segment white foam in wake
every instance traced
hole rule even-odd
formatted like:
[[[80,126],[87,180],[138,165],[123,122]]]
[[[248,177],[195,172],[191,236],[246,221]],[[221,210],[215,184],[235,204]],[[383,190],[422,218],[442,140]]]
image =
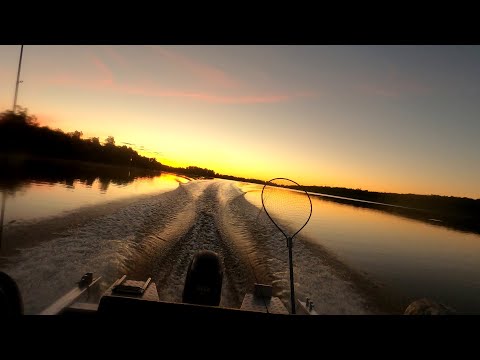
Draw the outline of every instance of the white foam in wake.
[[[289,305],[288,254],[284,238],[259,209],[247,201],[235,182],[213,180],[209,181],[195,181],[181,185],[175,190],[133,203],[121,209],[90,220],[82,226],[72,228],[61,236],[32,248],[22,249],[19,254],[9,259],[3,270],[9,274],[17,281],[24,300],[26,313],[37,313],[71,288],[85,272],[93,272],[103,277],[104,288],[125,272],[148,276],[141,272],[150,271],[155,274],[160,294],[165,300],[180,301],[187,264],[196,250],[207,248],[219,252],[227,265],[221,306],[239,306],[244,293],[251,290],[254,281],[271,283],[285,304]],[[351,283],[341,279],[299,236],[294,247],[295,275],[297,298],[310,297],[316,305],[317,312],[324,314],[357,314],[366,313],[364,302]]]

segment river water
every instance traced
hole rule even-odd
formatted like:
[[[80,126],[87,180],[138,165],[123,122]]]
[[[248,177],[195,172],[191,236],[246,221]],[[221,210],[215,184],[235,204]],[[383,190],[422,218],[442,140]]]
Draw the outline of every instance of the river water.
[[[4,253],[0,267],[18,282],[23,296],[27,313],[37,313],[70,288],[87,270],[102,275],[105,287],[124,273],[139,279],[150,276],[156,281],[160,297],[165,300],[180,301],[186,269],[193,254],[200,249],[211,249],[221,254],[226,270],[221,306],[239,307],[244,294],[255,281],[272,284],[276,293],[288,307],[289,295],[288,270],[288,254],[283,235],[279,233],[261,209],[261,185],[222,180],[202,180],[190,181],[174,175],[165,174],[152,178],[138,178],[126,184],[75,181],[68,184],[62,183],[31,182],[15,192],[6,194],[3,242],[15,249],[15,238],[22,230],[52,226],[57,226],[48,239],[30,246],[22,246],[15,252]],[[363,314],[376,313],[351,281],[325,262],[326,251],[354,271],[406,301],[427,297],[452,307],[461,313],[480,313],[480,235],[465,233],[401,217],[376,210],[337,203],[312,195],[313,214],[311,220],[294,241],[295,278],[297,297],[313,299],[320,314]],[[287,206],[278,214],[286,223],[295,216]],[[90,217],[90,209],[110,203],[115,204]],[[78,214],[85,221],[73,224],[68,222]]]

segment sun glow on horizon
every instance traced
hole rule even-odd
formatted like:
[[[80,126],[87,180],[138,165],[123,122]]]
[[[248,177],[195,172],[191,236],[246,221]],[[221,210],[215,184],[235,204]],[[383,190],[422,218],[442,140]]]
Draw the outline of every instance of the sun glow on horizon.
[[[475,166],[479,151],[477,138],[480,131],[478,100],[480,47],[441,47],[271,46],[259,47],[237,46],[25,46],[18,105],[25,105],[41,124],[66,132],[83,131],[83,138],[98,137],[101,143],[109,136],[113,136],[117,145],[131,147],[140,154],[172,167],[199,166],[221,174],[266,180],[276,177],[291,178],[303,185],[342,187],[384,192],[430,194],[480,198],[480,168]],[[18,46],[1,46],[0,75],[7,86],[0,88],[0,107],[10,111],[18,60]]]
[[[174,133],[161,134],[157,135],[151,132],[146,132],[147,136],[142,139],[137,137],[133,140],[134,133],[130,131],[117,131],[122,136],[117,136],[115,130],[91,131],[83,131],[78,125],[82,121],[63,121],[58,118],[58,114],[54,116],[45,115],[41,112],[37,117],[41,126],[47,126],[53,129],[59,128],[66,133],[77,130],[83,132],[83,138],[99,137],[101,143],[109,136],[114,136],[117,145],[130,147],[143,156],[154,158],[162,164],[173,167],[182,167],[195,166],[213,170],[219,174],[256,179],[264,181],[277,177],[285,177],[290,178],[305,186],[318,186],[341,187],[381,192],[410,193],[429,195],[434,194],[475,198],[480,198],[468,192],[449,193],[431,184],[427,186],[403,179],[395,183],[376,180],[374,176],[353,176],[349,171],[349,166],[340,166],[334,162],[324,161],[323,166],[318,168],[310,168],[305,160],[296,158],[294,153],[289,150],[277,151],[278,157],[271,157],[271,152],[265,151],[258,151],[258,148],[228,148],[227,142],[221,141],[215,138],[199,137],[194,134],[182,134],[179,139],[174,137]],[[99,123],[93,120],[92,124]]]

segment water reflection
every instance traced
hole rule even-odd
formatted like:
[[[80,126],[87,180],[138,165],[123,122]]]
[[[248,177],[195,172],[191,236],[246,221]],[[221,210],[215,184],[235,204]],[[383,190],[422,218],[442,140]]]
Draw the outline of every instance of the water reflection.
[[[313,213],[310,221],[302,232],[307,240],[324,246],[342,261],[357,270],[367,274],[379,283],[389,287],[410,300],[427,297],[449,305],[464,313],[480,313],[480,238],[478,234],[462,232],[368,208],[366,204],[361,203],[353,205],[333,202],[320,197],[312,196]],[[241,186],[246,193],[245,198],[261,209],[261,186],[255,185]],[[287,221],[294,216],[286,206],[279,214]]]
[[[14,222],[39,218],[55,215],[67,210],[71,210],[78,207],[158,191],[164,191],[176,188],[178,183],[186,180],[173,175],[159,173],[144,169],[116,167],[77,162],[27,159],[20,164],[3,163],[3,170],[0,174],[0,189],[2,193],[3,223],[2,230]]]
[[[62,184],[68,188],[74,188],[74,184],[79,182],[87,186],[92,186],[97,178],[101,184],[100,189],[106,193],[110,184],[121,185],[126,185],[133,182],[136,178],[151,178],[160,174],[160,172],[146,169],[120,167],[73,161],[55,160],[25,158],[21,159],[17,158],[0,158],[0,189],[6,190],[8,193],[13,194],[20,190],[31,182],[54,184]]]

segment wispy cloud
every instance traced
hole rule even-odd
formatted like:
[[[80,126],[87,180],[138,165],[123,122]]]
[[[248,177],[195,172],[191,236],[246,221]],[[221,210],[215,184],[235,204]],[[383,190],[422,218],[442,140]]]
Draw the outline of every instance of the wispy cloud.
[[[114,82],[114,77],[112,72],[110,68],[98,57],[94,55],[90,55],[91,60],[100,74],[101,78],[100,82],[104,84],[113,84]]]
[[[120,93],[150,97],[181,98],[185,98],[212,103],[227,104],[247,104],[274,103],[283,102],[297,98],[305,98],[317,96],[319,94],[312,92],[278,93],[268,94],[240,95],[221,95],[205,92],[194,92],[164,89],[156,87],[148,87],[134,86],[126,84],[120,84],[113,81],[113,76],[104,76],[109,74],[100,62],[96,61],[99,68],[102,69],[103,75],[99,79],[90,80],[67,74],[59,75],[53,78],[49,79],[49,83],[58,85],[69,86],[73,86],[91,90],[108,90]]]
[[[114,86],[115,80],[112,70],[107,65],[107,64],[96,55],[89,51],[87,58],[91,65],[93,66],[94,70],[82,76],[64,71],[58,71],[55,75],[51,76],[46,79],[47,83],[68,86],[74,86],[82,88],[99,89],[106,88]],[[44,76],[39,76],[39,80],[44,80]]]
[[[171,62],[182,67],[199,78],[211,84],[227,88],[235,88],[240,86],[241,82],[225,72],[213,66],[201,63],[178,52],[164,47],[156,46],[149,47],[157,54]]]
[[[275,103],[287,101],[295,98],[315,96],[317,94],[310,92],[303,92],[288,94],[268,94],[246,95],[220,95],[203,92],[192,92],[161,89],[136,87],[125,85],[117,85],[115,90],[131,94],[141,95],[151,97],[188,98],[194,100],[198,100],[211,103],[230,104],[244,104],[267,103]]]
[[[98,56],[89,51],[88,58],[95,70],[88,76],[81,76],[74,74],[62,73],[48,79],[48,83],[65,86],[69,86],[91,90],[101,90],[147,97],[170,98],[181,98],[220,104],[250,104],[273,103],[283,102],[298,98],[305,98],[317,96],[318,93],[306,91],[295,92],[275,91],[267,93],[260,93],[256,91],[249,91],[249,94],[226,94],[224,90],[222,94],[206,91],[187,91],[165,88],[153,85],[134,85],[126,83],[122,83],[115,79],[112,69]],[[156,47],[154,48],[172,59],[179,60],[193,71],[203,77],[218,83],[227,84],[234,84],[233,80],[222,72],[213,68],[195,62],[169,50]]]

